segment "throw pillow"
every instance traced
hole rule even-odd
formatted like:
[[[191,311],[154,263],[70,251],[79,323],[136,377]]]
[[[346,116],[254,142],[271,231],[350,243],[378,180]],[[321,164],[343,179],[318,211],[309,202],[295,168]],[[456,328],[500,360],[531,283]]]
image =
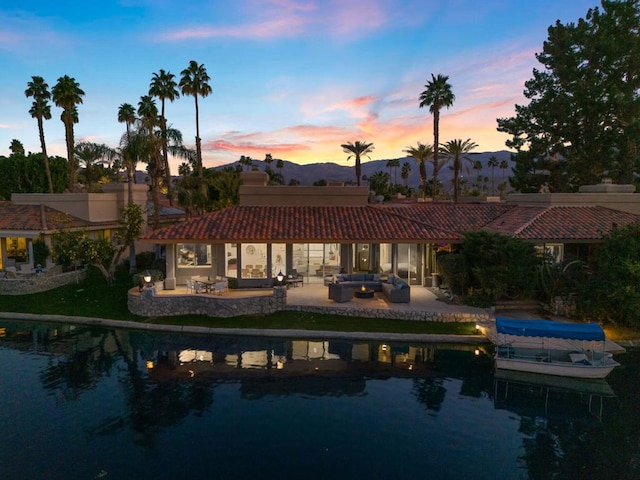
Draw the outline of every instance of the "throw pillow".
[[[380,274],[373,274],[373,276],[372,280],[376,282],[378,282],[382,279],[381,278]]]

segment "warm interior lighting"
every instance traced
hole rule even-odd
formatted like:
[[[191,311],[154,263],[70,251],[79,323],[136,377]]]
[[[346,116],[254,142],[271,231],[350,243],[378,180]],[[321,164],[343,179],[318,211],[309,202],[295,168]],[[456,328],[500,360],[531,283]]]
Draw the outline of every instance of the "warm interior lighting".
[[[154,364],[153,361],[149,360],[146,363],[147,370],[148,368],[149,370],[154,368]]]
[[[387,351],[388,347],[388,346],[384,344],[382,345],[381,346],[382,351]]]
[[[475,349],[474,353],[475,353],[476,356],[479,356],[480,355],[480,351],[479,349]]]
[[[366,289],[364,285],[362,285],[361,288],[362,291],[365,291]]]

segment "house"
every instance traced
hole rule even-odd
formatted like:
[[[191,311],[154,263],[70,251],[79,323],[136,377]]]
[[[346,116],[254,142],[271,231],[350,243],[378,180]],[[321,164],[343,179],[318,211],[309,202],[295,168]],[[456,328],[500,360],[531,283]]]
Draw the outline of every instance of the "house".
[[[26,270],[34,269],[33,250],[33,242],[41,238],[51,249],[52,235],[61,228],[83,230],[90,238],[110,238],[112,231],[121,227],[119,222],[121,210],[128,201],[128,185],[124,183],[104,185],[102,193],[79,193],[45,194],[41,193],[13,194],[10,201],[0,201],[0,269],[12,265],[22,266]],[[148,187],[144,185],[133,185],[134,201],[146,209]]]
[[[269,287],[278,273],[294,270],[309,282],[324,282],[338,272],[372,272],[384,274],[395,273],[413,285],[429,285],[436,274],[435,253],[462,241],[465,232],[486,229],[526,240],[562,259],[565,254],[583,255],[614,227],[640,221],[640,196],[625,186],[606,185],[572,195],[550,194],[539,196],[515,195],[502,202],[457,203],[437,202],[369,203],[369,188],[330,184],[326,186],[268,186],[266,173],[253,171],[241,173],[240,204],[144,234],[140,241],[166,245],[166,270],[165,289],[174,289],[195,275],[235,277],[239,287]]]

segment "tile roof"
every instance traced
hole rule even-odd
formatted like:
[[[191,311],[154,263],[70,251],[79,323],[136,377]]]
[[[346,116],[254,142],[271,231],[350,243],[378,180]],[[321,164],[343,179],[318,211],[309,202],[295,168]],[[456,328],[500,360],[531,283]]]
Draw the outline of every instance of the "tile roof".
[[[419,242],[426,238],[437,239],[441,241],[454,241],[462,239],[458,233],[411,220],[385,208],[366,206],[235,206],[213,212],[198,218],[148,233],[143,238],[147,240],[158,241],[186,240],[193,241],[254,241],[259,240],[269,242],[315,242],[319,240],[341,242],[374,241]]]
[[[522,221],[518,227],[516,223],[510,235],[529,241],[542,240],[572,241],[574,242],[598,240],[604,235],[609,233],[616,226],[620,227],[635,222],[640,222],[640,216],[599,206],[551,206],[546,208],[532,207],[517,207],[521,210],[528,210],[527,215],[522,215]],[[488,228],[496,230],[493,223]]]
[[[380,204],[361,206],[242,206],[230,207],[184,222],[149,232],[141,239],[161,243],[172,243],[178,241],[207,242],[247,242],[252,241],[273,242],[354,242],[363,241],[386,242],[460,242],[465,232],[486,228],[490,230],[530,241],[596,241],[615,224],[620,226],[640,220],[640,216],[596,206],[569,206],[529,207],[506,204],[471,204],[415,203],[411,204]]]
[[[36,233],[56,230],[61,224],[61,220],[62,216],[68,217],[71,223],[67,225],[71,228],[87,228],[99,226],[102,227],[115,224],[113,222],[103,223],[89,222],[73,216],[67,215],[55,209],[42,205],[16,205],[9,201],[0,201],[0,230],[8,231]]]

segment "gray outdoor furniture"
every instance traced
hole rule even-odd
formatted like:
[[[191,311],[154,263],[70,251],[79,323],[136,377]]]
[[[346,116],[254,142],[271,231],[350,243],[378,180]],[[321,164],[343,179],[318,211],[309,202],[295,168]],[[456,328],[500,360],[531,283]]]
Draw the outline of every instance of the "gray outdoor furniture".
[[[328,298],[337,302],[345,302],[350,301],[353,297],[353,287],[349,286],[342,285],[334,283],[328,284]]]

